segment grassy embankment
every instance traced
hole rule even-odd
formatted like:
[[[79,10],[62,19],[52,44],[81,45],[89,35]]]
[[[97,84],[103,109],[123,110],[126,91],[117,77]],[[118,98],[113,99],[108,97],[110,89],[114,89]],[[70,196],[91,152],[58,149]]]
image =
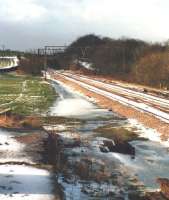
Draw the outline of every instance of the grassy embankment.
[[[39,77],[25,76],[12,75],[6,74],[2,74],[4,75],[0,75],[0,110],[7,109],[11,109],[11,113],[24,116],[28,116],[33,115],[33,116],[42,114],[43,113],[51,106],[56,97],[55,89],[50,86],[47,82],[43,81],[43,79]]]

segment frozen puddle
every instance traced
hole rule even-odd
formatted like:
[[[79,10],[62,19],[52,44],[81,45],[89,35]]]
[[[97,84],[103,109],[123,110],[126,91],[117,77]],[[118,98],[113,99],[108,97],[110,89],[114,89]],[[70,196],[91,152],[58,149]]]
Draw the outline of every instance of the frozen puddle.
[[[52,115],[57,116],[68,117],[85,118],[89,119],[92,118],[103,116],[105,115],[107,111],[106,110],[97,108],[94,104],[91,103],[84,99],[78,98],[72,98],[67,99],[64,99],[58,102],[56,106],[57,107],[54,107],[51,113]]]
[[[88,196],[89,194],[93,196],[92,200],[93,199],[106,199],[102,196],[108,196],[112,191],[112,193],[116,191],[117,194],[119,192],[117,187],[112,185],[110,185],[107,183],[106,182],[101,184],[93,181],[88,181],[88,182],[76,180],[76,178],[77,177],[72,178],[72,180],[68,180],[67,178],[66,182],[63,177],[59,177],[59,178],[58,182],[61,184],[64,189],[64,194],[65,199],[70,200],[78,200],[89,199]],[[108,199],[110,198],[105,198]],[[74,178],[75,180],[73,180]]]
[[[94,111],[93,105],[90,103],[82,99],[78,99],[72,98],[73,99],[69,98],[71,99],[64,99],[61,101],[59,101],[57,105],[53,111],[52,114],[60,116],[74,116],[85,115],[90,114],[91,111]]]
[[[133,157],[126,155],[118,153],[110,152],[106,154],[104,154],[105,158],[113,159],[115,158],[121,162],[124,166],[128,168],[128,170],[132,175],[137,177],[147,188],[147,189],[154,190],[159,189],[159,185],[157,182],[157,178],[165,178],[169,179],[169,172],[168,168],[169,164],[169,145],[168,141],[161,141],[161,139],[159,133],[153,129],[144,126],[135,120],[130,119],[129,124],[125,127],[129,129],[132,128],[137,129],[135,130],[139,135],[139,136],[149,140],[136,140],[129,143],[135,148],[135,157]],[[95,138],[97,139],[93,142],[93,146],[95,146],[97,151],[99,151],[99,147],[104,139],[104,138],[99,137],[101,138]]]
[[[11,199],[16,200],[24,199],[25,200],[50,200],[54,198],[52,194],[52,182],[50,174],[48,171],[31,167],[21,165],[1,165],[0,168],[0,199],[5,200]]]
[[[86,119],[93,118],[108,115],[107,110],[103,109],[100,109],[91,102],[81,94],[74,91],[70,89],[70,88],[59,82],[54,81],[53,84],[56,90],[59,95],[59,97],[51,109],[51,113],[50,114],[54,116],[70,117],[83,118],[88,118]]]

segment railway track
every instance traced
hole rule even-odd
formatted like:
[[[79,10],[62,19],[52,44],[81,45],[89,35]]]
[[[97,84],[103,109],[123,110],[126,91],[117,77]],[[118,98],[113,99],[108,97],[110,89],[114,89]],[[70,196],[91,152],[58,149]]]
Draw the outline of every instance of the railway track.
[[[159,97],[158,97],[151,95],[140,92],[134,91],[133,90],[124,88],[124,87],[111,84],[101,82],[101,81],[91,79],[84,76],[79,76],[71,74],[71,76],[75,78],[86,82],[91,83],[100,88],[105,89],[112,92],[116,92],[117,94],[129,96],[129,99],[132,95],[132,97],[143,100],[149,102],[155,103],[155,105],[164,106],[164,107],[169,109],[169,100]],[[70,74],[66,73],[66,74],[70,76]]]
[[[125,88],[120,86],[112,85],[114,84],[103,83],[102,81],[94,80],[90,78],[86,78],[85,76],[78,75],[78,76],[71,73],[64,73],[64,74],[72,77],[76,79],[76,80],[80,80],[91,85],[93,85],[97,87],[98,88],[103,89],[114,94],[122,96],[126,98],[137,102],[144,103],[155,108],[159,109],[159,110],[169,114],[169,100],[159,97],[134,91],[130,89]]]
[[[81,76],[74,75],[69,73],[64,73],[53,71],[52,70],[51,75],[54,74],[60,76],[65,79],[69,81],[73,82],[86,89],[90,91],[117,102],[119,102],[123,104],[141,111],[144,112],[148,113],[158,118],[167,123],[169,123],[169,115],[168,111],[169,105],[169,101],[166,99],[160,98],[150,95],[141,93],[141,95],[140,96],[140,92],[133,91],[132,93],[131,89],[128,93],[128,89],[123,88],[119,86],[115,86],[110,84],[105,83],[95,80]]]
[[[98,88],[103,89],[114,94],[122,96],[127,98],[128,99],[135,101],[139,103],[144,103],[155,108],[159,109],[161,111],[165,111],[163,112],[169,113],[169,101],[164,99],[155,97],[155,96],[145,94],[145,98],[143,93],[143,96],[142,93],[133,91],[133,93],[132,94],[132,90],[126,90],[125,88],[121,87],[116,88],[116,85],[114,90],[114,85],[108,84],[106,82],[106,84],[99,81],[93,81],[92,79],[81,77],[83,76],[78,76],[71,74],[71,76],[72,77],[76,79],[76,80],[80,80],[91,85],[93,85],[97,87]],[[65,75],[66,75],[70,76],[70,74],[66,73]],[[148,96],[150,96],[150,97],[148,100]],[[162,101],[164,100],[164,102]]]

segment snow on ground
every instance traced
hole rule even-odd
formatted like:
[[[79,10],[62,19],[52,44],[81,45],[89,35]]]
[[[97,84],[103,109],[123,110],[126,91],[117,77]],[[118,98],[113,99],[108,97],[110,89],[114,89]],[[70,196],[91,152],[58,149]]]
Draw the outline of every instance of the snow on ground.
[[[110,92],[104,91],[106,90],[99,89],[93,86],[87,84],[83,82],[78,81],[72,78],[68,77],[64,75],[58,74],[64,77],[66,79],[70,81],[72,81],[85,88],[93,92],[106,97],[115,101],[117,101],[123,104],[128,106],[133,107],[136,109],[138,109],[144,112],[147,112],[160,119],[166,122],[167,123],[169,123],[169,114],[161,111],[157,109],[143,103],[136,102],[128,99],[121,96],[116,95]]]
[[[96,80],[91,80],[93,79],[82,76],[79,76],[73,75],[73,77],[79,78],[83,80],[85,80],[89,82],[94,83],[101,86],[105,88],[114,90],[127,95],[131,95],[135,97],[141,97],[151,102],[151,101],[156,103],[160,105],[169,106],[169,100],[159,97],[154,96],[152,95],[146,94],[142,92],[134,91],[132,89],[128,89],[124,88],[121,86],[119,86],[111,84],[104,83],[100,81]]]
[[[65,199],[72,200],[70,199],[75,200],[87,199],[85,194],[81,192],[83,191],[81,191],[82,189],[82,184],[78,182],[76,181],[78,180],[74,180],[72,179],[69,183],[68,181],[64,181],[64,178],[63,177],[59,177],[58,181],[59,185],[60,183],[64,189],[64,191]]]
[[[158,142],[167,147],[169,147],[169,141],[162,141],[160,135],[161,134],[154,129],[145,127],[145,126],[136,120],[134,119],[130,119],[128,120],[130,125],[132,126],[130,127],[134,127],[136,128],[138,133],[139,133],[139,136],[145,138],[149,139],[149,140],[154,142]]]
[[[72,98],[74,99],[65,99],[59,102],[58,103],[56,107],[52,110],[52,114],[54,115],[61,116],[72,116],[89,115],[92,111],[94,112],[96,108],[90,103],[83,99],[76,99]]]
[[[64,90],[70,91],[68,92],[73,94],[73,96],[77,96],[78,97],[79,96],[85,99],[86,99],[91,102],[95,104],[96,103],[98,102],[94,99],[95,98],[89,97],[78,91],[69,86],[58,80],[54,79],[47,73],[47,79],[48,79],[54,82],[55,83],[60,85],[64,88],[66,89]]]
[[[104,156],[105,161],[107,159],[112,160],[116,159],[126,167],[128,168],[132,175],[140,180],[150,189],[158,189],[159,185],[156,182],[157,177],[164,177],[169,178],[169,170],[168,172],[169,158],[166,146],[169,146],[169,141],[165,142],[161,141],[159,133],[153,129],[147,128],[141,124],[137,122],[137,120],[130,119],[129,122],[130,123],[127,128],[132,128],[133,131],[135,126],[140,137],[144,137],[150,139],[147,141],[139,141],[141,140],[131,142],[131,146],[135,147],[136,153],[135,157],[112,152],[104,153],[100,152],[99,146],[102,145],[103,138],[96,138],[91,145],[92,147],[92,153],[98,156],[100,155]],[[74,82],[92,91],[108,97],[113,100],[115,96],[112,96],[110,92],[105,92],[104,90],[100,90],[95,87],[90,86],[74,79],[63,76],[64,78]],[[77,188],[70,187],[66,185],[64,186],[74,193]],[[138,104],[143,110],[147,108],[147,105],[140,103],[142,104]],[[127,98],[125,104],[128,105]],[[120,101],[119,97],[115,100]],[[68,190],[68,194],[70,194],[69,192]]]
[[[81,65],[85,68],[90,70],[94,70],[92,67],[92,63],[85,62],[79,61],[78,61],[80,65]]]
[[[10,133],[1,129],[0,130],[0,161],[1,163],[8,162],[27,162],[32,163],[30,159],[24,154],[24,149],[25,145],[18,142],[13,138],[15,136]]]
[[[51,177],[50,173],[46,170],[39,169],[37,168],[24,165],[21,163],[29,163],[29,165],[35,164],[27,155],[24,151],[25,145],[18,142],[14,139],[15,133],[10,132],[0,129],[0,200],[11,200],[9,199],[18,200],[22,199],[27,200],[50,200],[54,198],[52,190],[53,189]],[[9,165],[9,163],[17,163],[13,164]]]
[[[44,129],[48,131],[55,131],[59,132],[66,131],[68,127],[66,125],[62,124],[57,124],[55,125],[47,125],[43,126]]]
[[[55,116],[77,117],[81,118],[80,117],[86,118],[84,117],[90,118],[96,116],[100,116],[105,112],[108,110],[97,108],[99,107],[95,106],[93,100],[92,102],[92,98],[88,98],[78,92],[73,90],[69,87],[59,81],[56,81],[54,78],[53,80],[49,74],[47,74],[47,78],[50,80],[51,80],[58,84],[56,84],[56,88],[57,92],[60,90],[59,85],[61,85],[62,89],[61,93],[60,94],[60,99],[57,100],[56,104],[52,107],[51,108],[51,114]]]
[[[19,143],[11,137],[14,137],[10,135],[9,136],[8,132],[0,130],[0,149],[1,153],[3,151],[10,151],[17,152],[21,150],[22,148],[23,150],[24,145]]]
[[[111,184],[105,182],[105,183],[100,184],[93,181],[78,181],[77,177],[72,177],[71,180],[67,180],[65,181],[63,177],[59,177],[59,178],[58,182],[61,184],[64,189],[65,195],[65,199],[72,200],[70,199],[76,200],[89,199],[89,196],[88,198],[87,194],[92,195],[93,198],[91,199],[102,199],[106,196],[110,195],[110,193],[114,193],[114,192],[118,193],[120,192],[119,189]],[[108,199],[110,198],[105,198]],[[100,198],[101,197],[103,198]]]
[[[145,185],[148,191],[156,190],[160,188],[156,180],[158,177],[162,177],[169,178],[169,174],[168,165],[169,165],[168,144],[160,140],[158,133],[154,130],[149,128],[144,127],[143,125],[138,123],[136,120],[130,119],[127,127],[127,125],[124,127],[139,133],[140,137],[144,137],[150,140],[136,140],[129,143],[135,148],[135,156],[125,155],[120,153],[110,152],[107,148],[107,153],[101,153],[99,147],[103,145],[103,140],[110,140],[102,137],[96,137],[91,144],[93,148],[92,147],[92,152],[96,155],[102,154],[104,156],[104,160],[108,159],[109,161],[117,158],[116,165],[118,160],[122,164],[120,169],[126,171],[135,179],[139,180],[139,185]]]
[[[50,175],[48,171],[31,167],[29,167],[22,165],[21,166],[17,165],[1,165],[0,168],[0,199],[5,200],[11,200],[9,199],[16,200],[22,200],[20,199],[29,200],[50,200],[53,198],[52,191],[52,181]]]

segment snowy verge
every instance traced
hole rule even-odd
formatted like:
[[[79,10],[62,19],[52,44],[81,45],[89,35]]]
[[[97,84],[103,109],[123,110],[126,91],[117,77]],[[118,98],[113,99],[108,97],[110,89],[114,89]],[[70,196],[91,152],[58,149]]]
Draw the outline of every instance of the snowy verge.
[[[139,136],[145,138],[149,139],[149,140],[154,142],[158,142],[167,147],[169,147],[169,140],[165,141],[164,142],[161,138],[161,134],[157,131],[154,129],[146,127],[141,123],[139,122],[135,119],[130,119],[128,120],[130,125],[132,126],[130,127],[134,127],[136,128],[138,133],[139,133]]]
[[[1,165],[0,168],[0,181],[1,179],[0,188],[0,199],[7,200],[13,199],[14,200],[22,200],[20,199],[27,200],[50,200],[54,198],[52,194],[51,188],[52,182],[50,175],[48,171],[31,167],[15,165]]]
[[[23,162],[33,164],[33,163],[30,158],[25,155],[24,151],[25,145],[22,143],[17,142],[14,138],[14,134],[13,136],[12,133],[10,133],[1,129],[0,130],[0,152],[1,156],[0,157],[0,161],[1,163],[10,162]]]

